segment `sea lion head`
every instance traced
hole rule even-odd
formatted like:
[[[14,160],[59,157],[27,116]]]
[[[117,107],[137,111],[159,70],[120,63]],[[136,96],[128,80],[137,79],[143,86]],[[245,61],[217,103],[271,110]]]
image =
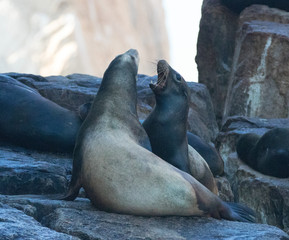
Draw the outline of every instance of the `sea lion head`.
[[[115,57],[115,59],[111,62],[104,75],[104,79],[107,75],[109,75],[108,77],[118,78],[114,77],[119,75],[123,76],[126,74],[131,74],[135,76],[137,75],[138,68],[139,64],[139,56],[138,51],[134,49],[131,49],[126,52]]]
[[[190,95],[190,91],[183,77],[176,71],[164,60],[160,60],[157,65],[157,67],[158,79],[156,84],[150,84],[150,87],[156,96],[165,96],[163,95],[177,96],[175,95],[181,96],[187,99],[188,100]]]

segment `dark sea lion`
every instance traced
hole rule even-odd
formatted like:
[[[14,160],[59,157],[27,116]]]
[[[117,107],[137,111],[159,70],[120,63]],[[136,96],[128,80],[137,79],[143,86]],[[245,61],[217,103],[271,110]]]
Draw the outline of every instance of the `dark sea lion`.
[[[265,133],[263,136],[255,135],[257,134],[250,133],[242,135],[237,142],[236,149],[239,158],[251,167],[256,170],[266,175],[282,178],[289,178],[289,129],[285,128],[274,128]]]
[[[6,75],[0,75],[0,138],[11,143],[29,148],[45,151],[62,152],[72,152],[78,130],[81,124],[81,120],[75,113],[63,108],[47,99],[43,97],[35,90]]]
[[[207,164],[199,164],[204,161],[201,157],[195,153],[189,155],[187,135],[187,125],[189,108],[190,90],[182,76],[173,69],[165,60],[160,60],[157,65],[158,79],[156,84],[149,84],[155,96],[156,103],[152,111],[143,123],[143,126],[147,133],[152,147],[152,152],[164,160],[181,170],[190,174],[194,174],[193,176],[209,189],[215,193],[218,193],[215,181]],[[207,171],[202,171],[203,168],[207,168]],[[202,169],[198,169],[200,166]]]
[[[268,7],[281,9],[282,10],[289,11],[289,5],[288,0],[221,0],[221,3],[227,7],[234,12],[238,13],[238,14],[246,8],[254,4],[256,4],[267,5]]]
[[[83,186],[89,198],[94,205],[103,210],[117,213],[150,216],[159,216],[174,215],[187,216],[194,215],[203,216],[203,215],[232,220],[247,221],[254,220],[251,210],[246,207],[236,204],[227,204],[188,174],[172,166],[149,151],[145,147],[148,142],[148,138],[138,119],[136,105],[137,100],[136,85],[136,76],[138,68],[138,54],[136,50],[130,50],[125,53],[116,57],[111,63],[105,73],[99,90],[94,100],[92,107],[79,132],[74,153],[73,166],[73,174],[69,190],[66,199],[74,199],[77,195],[79,188]]]
[[[214,147],[207,143],[198,136],[192,133],[188,132],[187,131],[188,144],[194,148],[204,159],[207,163],[210,168],[210,169],[214,176],[221,175],[223,174],[224,170],[224,163],[222,159],[217,151]]]

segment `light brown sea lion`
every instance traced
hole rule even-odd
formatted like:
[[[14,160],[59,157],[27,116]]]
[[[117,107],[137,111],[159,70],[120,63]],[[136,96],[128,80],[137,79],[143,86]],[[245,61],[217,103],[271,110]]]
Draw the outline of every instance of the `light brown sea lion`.
[[[74,152],[72,181],[68,192],[64,199],[73,200],[77,195],[79,188],[83,186],[89,198],[94,205],[103,210],[117,213],[148,216],[164,216],[168,215],[191,216],[202,216],[206,215],[219,218],[242,221],[253,221],[252,211],[246,207],[234,203],[230,204],[224,202],[190,175],[174,167],[143,147],[148,144],[148,138],[145,131],[139,122],[136,107],[137,98],[136,93],[136,78],[138,67],[138,51],[130,50],[125,53],[116,57],[111,63],[105,73],[100,88],[90,111],[79,132]]]

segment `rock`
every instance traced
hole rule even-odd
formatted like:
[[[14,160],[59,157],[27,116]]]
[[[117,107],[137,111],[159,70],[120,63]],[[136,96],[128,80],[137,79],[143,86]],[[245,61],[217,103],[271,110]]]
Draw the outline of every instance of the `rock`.
[[[0,233],[1,239],[6,240],[22,239],[45,240],[53,240],[57,239],[66,240],[76,240],[80,238],[67,235],[68,234],[59,233],[41,225],[41,224],[31,217],[28,216],[21,211],[0,203],[0,216],[1,214],[0,220],[1,224],[0,225]]]
[[[164,9],[161,0],[139,2],[139,3],[130,0],[116,1],[96,1],[84,0],[80,1],[58,0],[44,0],[40,3],[33,0],[28,0],[20,3],[16,0],[0,2],[0,6],[2,10],[0,14],[0,20],[6,24],[0,26],[0,31],[6,34],[2,36],[0,67],[0,72],[10,71],[14,69],[23,72],[27,72],[44,75],[58,74],[65,75],[76,72],[102,76],[110,61],[117,55],[133,47],[139,50],[142,60],[140,64],[140,73],[151,74],[153,67],[152,61],[159,59],[169,59],[169,45],[165,21]],[[9,12],[15,14],[5,14]]]
[[[188,130],[193,133],[197,135],[207,142],[214,142],[219,130],[217,123],[211,98],[207,88],[205,85],[191,82],[188,82],[188,85],[191,91],[190,108],[188,116]]]
[[[217,120],[220,125],[225,122],[228,116],[240,115],[252,117],[271,118],[283,118],[288,116],[287,101],[288,83],[288,64],[286,52],[288,51],[288,33],[289,13],[281,10],[289,10],[289,5],[287,1],[279,0],[275,1],[265,0],[251,0],[246,1],[240,0],[235,1],[221,0],[204,0],[202,10],[202,16],[198,41],[196,62],[197,62],[199,73],[199,82],[205,84],[210,92],[215,110]],[[250,5],[256,3],[263,3],[269,6],[257,5]],[[280,8],[280,9],[271,8],[267,6]],[[230,10],[237,8],[235,12]],[[269,100],[271,104],[265,102]]]
[[[14,206],[18,204],[18,207],[23,209],[29,205],[36,208],[40,212],[38,219],[43,225],[59,232],[65,233],[83,239],[178,239],[229,239],[233,238],[252,239],[289,239],[288,235],[275,227],[266,225],[235,222],[209,218],[191,217],[142,217],[108,213],[98,210],[91,206],[88,200],[78,198],[73,202],[68,202],[51,200],[49,201],[40,196],[0,196],[0,202]],[[46,211],[40,211],[41,208]]]
[[[68,185],[69,181],[67,175],[71,173],[72,166],[71,165],[72,161],[71,156],[59,155],[48,153],[41,153],[18,147],[10,146],[0,146],[0,194],[10,194],[14,195],[19,194],[43,194],[64,193]]]
[[[235,46],[235,38],[238,22],[238,15],[235,14],[221,4],[220,0],[204,0],[202,8],[202,17],[200,23],[200,28],[198,37],[196,63],[198,67],[199,77],[199,82],[206,85],[211,95],[216,116],[218,123],[220,123],[222,119],[224,106],[228,88],[229,78],[231,71]]]
[[[35,89],[43,96],[60,105],[61,106],[74,111],[78,111],[79,106],[85,103],[93,101],[93,99],[96,94],[101,83],[101,78],[82,74],[74,74],[66,76],[53,76],[43,77],[29,74],[7,73],[7,75]],[[207,142],[214,141],[219,130],[216,121],[213,110],[213,105],[207,89],[203,84],[188,82],[191,92],[191,99],[188,124],[189,122],[189,130],[202,138]],[[157,82],[157,76],[148,76],[139,74],[137,83],[138,99],[138,114],[140,119],[145,119],[152,109],[155,103],[154,95],[149,87],[149,82]]]
[[[219,193],[219,197],[224,201],[229,202],[234,202],[234,196],[232,191],[231,186],[227,178],[223,176],[221,177],[217,177],[215,178]]]
[[[231,184],[235,197],[235,201],[241,202],[255,210],[258,222],[276,226],[282,229],[289,234],[289,180],[272,177],[257,172],[239,160],[236,153],[231,153],[227,159],[227,171],[226,173]]]
[[[74,201],[70,202],[50,199],[59,197],[59,193],[64,193],[71,173],[71,160],[70,156],[42,153],[8,145],[4,146],[1,142],[0,153],[1,158],[0,165],[5,171],[0,172],[8,181],[0,183],[2,193],[13,195],[0,195],[0,206],[6,206],[0,209],[1,213],[0,235],[5,228],[4,239],[28,239],[31,233],[35,233],[39,239],[65,239],[66,235],[58,237],[59,232],[77,237],[81,239],[139,239],[143,238],[152,239],[190,239],[194,238],[203,239],[224,239],[238,236],[250,239],[289,239],[285,233],[278,229],[271,226],[255,224],[249,224],[208,218],[188,217],[139,217],[108,213],[99,211],[91,205],[89,200],[84,198],[78,198]],[[230,186],[225,177],[218,177],[217,181],[221,199],[232,201]],[[43,226],[51,228],[50,238],[46,238],[46,230]],[[41,193],[45,195],[20,195],[18,194],[35,194]],[[15,220],[7,219],[6,215],[12,216]],[[31,226],[27,226],[21,222],[25,220]],[[51,195],[51,193],[58,193],[58,195]],[[15,182],[14,175],[18,176]],[[37,224],[36,220],[43,225]],[[8,224],[2,225],[3,221]]]
[[[289,114],[287,106],[289,88],[288,81],[288,77],[289,73],[287,51],[289,51],[289,34],[288,25],[289,13],[275,9],[269,16],[267,21],[265,15],[268,11],[268,7],[263,6],[252,6],[242,12],[240,19],[241,25],[236,44],[234,59],[232,70],[224,112],[224,120],[229,116],[239,115],[251,117],[268,118],[286,118]],[[287,24],[279,23],[281,16],[286,16],[283,20]],[[263,15],[261,22],[258,16]],[[257,20],[252,20],[253,16],[252,12]],[[276,19],[278,22],[268,22]]]
[[[238,158],[235,152],[235,147],[238,137],[249,132],[262,135],[271,128],[278,127],[289,128],[289,119],[263,119],[240,117],[232,117],[227,120],[217,139],[217,146],[222,157],[223,157],[225,168],[225,173],[232,187],[235,199],[235,201],[243,203],[255,210],[259,222],[277,226],[289,233],[289,180],[276,178],[264,175],[254,170],[238,159]]]

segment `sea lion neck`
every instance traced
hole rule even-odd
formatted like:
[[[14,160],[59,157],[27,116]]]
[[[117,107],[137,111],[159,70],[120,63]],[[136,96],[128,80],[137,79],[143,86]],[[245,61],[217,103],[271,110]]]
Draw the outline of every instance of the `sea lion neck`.
[[[122,55],[113,60],[112,62],[104,74],[103,79],[95,100],[95,104],[105,105],[106,112],[110,112],[121,111],[123,115],[130,114],[137,116],[136,103],[137,105],[136,77],[137,79],[137,64],[130,59],[126,59]]]
[[[161,95],[155,95],[156,104],[155,105],[154,110],[161,114],[171,115],[172,117],[184,120],[184,118],[187,119],[188,117],[189,106],[187,102],[179,96],[173,96],[170,94],[166,95],[159,96]],[[172,103],[175,106],[171,106]]]

